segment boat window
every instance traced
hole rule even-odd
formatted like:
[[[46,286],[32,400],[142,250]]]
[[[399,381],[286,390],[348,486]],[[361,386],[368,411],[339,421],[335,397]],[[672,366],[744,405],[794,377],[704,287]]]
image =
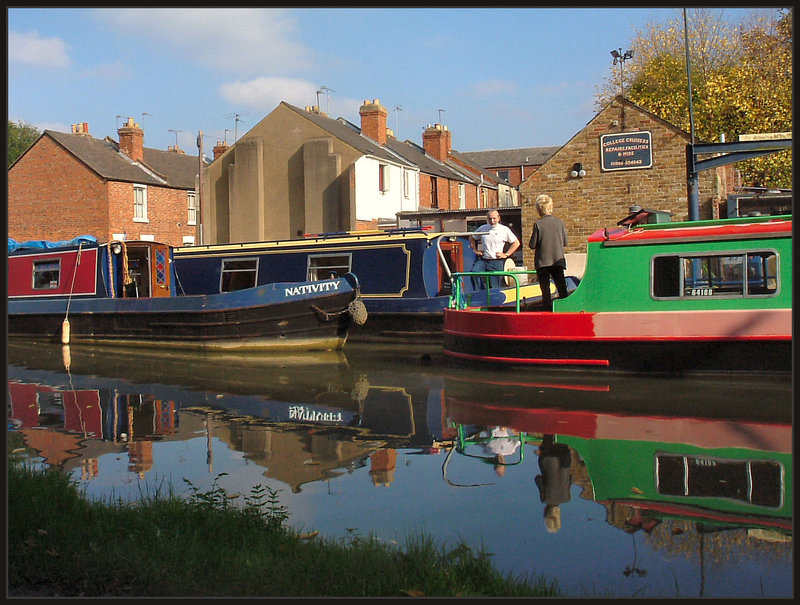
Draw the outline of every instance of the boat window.
[[[774,460],[732,459],[664,453],[660,453],[655,455],[656,486],[657,492],[664,495],[703,498],[726,498],[764,507],[779,508],[783,505],[784,481],[784,470],[781,464]]]
[[[339,277],[351,271],[352,261],[351,254],[341,254],[339,255],[309,255],[308,260],[308,269],[307,273],[309,281],[314,281]]]
[[[60,259],[33,261],[33,290],[42,290],[57,289],[59,286],[60,272]]]
[[[654,257],[652,263],[652,298],[678,298],[729,297],[774,296],[778,290],[778,267],[777,254],[773,251],[755,251],[746,253],[735,253],[692,255],[664,255]]]
[[[257,277],[258,261],[255,257],[248,259],[222,259],[222,266],[220,292],[226,292],[255,287],[257,284]]]

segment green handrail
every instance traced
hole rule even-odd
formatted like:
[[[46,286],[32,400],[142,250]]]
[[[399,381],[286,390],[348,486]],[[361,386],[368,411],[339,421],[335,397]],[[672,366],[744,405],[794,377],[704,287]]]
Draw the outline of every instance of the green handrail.
[[[490,307],[490,277],[509,277],[513,278],[515,285],[515,300],[516,312],[520,313],[520,285],[519,274],[532,275],[536,275],[536,270],[527,270],[514,272],[504,271],[464,272],[455,272],[451,273],[451,282],[452,286],[451,295],[449,300],[448,307],[461,310],[467,308],[467,302],[461,279],[467,277],[486,277],[486,306]]]
[[[458,453],[467,457],[478,458],[484,462],[495,465],[510,466],[520,464],[524,459],[525,443],[529,442],[538,441],[535,437],[530,436],[523,432],[520,432],[516,435],[511,435],[507,437],[490,437],[467,436],[464,425],[460,424],[457,427],[457,434],[455,448]],[[506,439],[519,439],[520,443],[519,454],[519,459],[515,462],[499,462],[494,459],[474,454],[468,454],[465,450],[468,445],[478,445],[490,442],[499,438]]]

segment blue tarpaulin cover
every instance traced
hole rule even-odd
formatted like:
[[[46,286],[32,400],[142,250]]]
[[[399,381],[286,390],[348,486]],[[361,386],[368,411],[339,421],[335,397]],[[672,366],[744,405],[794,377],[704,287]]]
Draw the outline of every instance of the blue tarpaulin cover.
[[[98,241],[96,237],[88,235],[82,235],[69,240],[54,241],[40,240],[30,240],[22,242],[16,242],[13,238],[8,238],[8,252],[24,249],[40,249],[57,248],[69,246],[77,246],[81,244],[94,244]]]

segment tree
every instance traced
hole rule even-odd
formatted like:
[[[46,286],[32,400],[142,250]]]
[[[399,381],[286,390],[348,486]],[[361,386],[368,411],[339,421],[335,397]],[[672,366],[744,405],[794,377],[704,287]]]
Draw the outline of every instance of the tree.
[[[687,10],[686,29],[688,40],[692,81],[692,109],[696,141],[717,142],[724,135],[727,141],[735,141],[740,134],[792,132],[792,13],[787,9],[751,13],[747,21],[735,26],[726,21],[722,13],[703,9]],[[625,82],[620,82],[622,71],[613,66],[611,74],[596,96],[597,108],[607,105],[624,84],[625,97],[663,119],[687,131],[691,129],[688,96],[683,11],[675,19],[663,24],[648,23],[635,37],[629,48],[635,49],[635,60],[625,63]],[[788,150],[736,164],[745,185],[764,187],[792,187],[792,152]]]
[[[31,144],[37,140],[41,133],[32,125],[21,120],[14,122],[9,119],[8,124],[7,159],[9,167],[29,148]]]

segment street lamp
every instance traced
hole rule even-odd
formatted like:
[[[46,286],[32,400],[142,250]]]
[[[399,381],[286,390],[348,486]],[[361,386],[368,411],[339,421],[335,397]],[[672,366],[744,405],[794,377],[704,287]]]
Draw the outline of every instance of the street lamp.
[[[610,51],[613,58],[613,65],[617,65],[619,62],[620,68],[620,77],[621,95],[624,96],[624,79],[623,68],[625,61],[632,59],[634,54],[633,50],[628,50],[623,53],[621,48]]]

